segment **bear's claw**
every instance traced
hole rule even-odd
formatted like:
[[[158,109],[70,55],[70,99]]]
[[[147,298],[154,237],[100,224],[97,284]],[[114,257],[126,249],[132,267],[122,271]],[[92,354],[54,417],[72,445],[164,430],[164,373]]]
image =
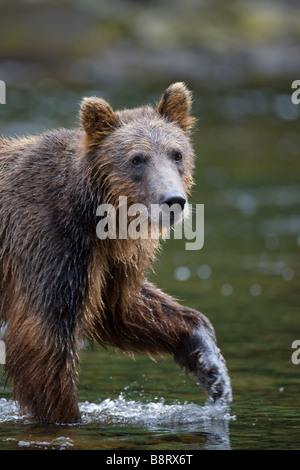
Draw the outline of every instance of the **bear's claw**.
[[[225,361],[218,347],[217,347],[213,333],[202,327],[193,331],[191,336],[185,341],[175,355],[175,360],[182,366],[197,376],[199,383],[210,397],[215,401],[221,399],[227,404],[230,404],[232,400],[232,393],[230,381]]]
[[[228,404],[230,404],[232,400],[232,394],[230,381],[224,359],[216,345],[215,347],[215,351],[210,351],[207,353],[198,352],[196,359],[196,373],[199,383],[213,400],[223,399]]]

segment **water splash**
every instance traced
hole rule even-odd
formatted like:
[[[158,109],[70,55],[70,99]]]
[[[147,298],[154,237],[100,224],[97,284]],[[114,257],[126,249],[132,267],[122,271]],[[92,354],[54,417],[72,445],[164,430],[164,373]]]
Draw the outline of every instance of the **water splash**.
[[[0,401],[0,423],[16,422],[24,419],[24,415],[21,414],[19,408],[18,403],[12,400],[6,400],[5,398],[1,398]]]
[[[152,402],[145,403],[133,400],[127,400],[121,392],[117,399],[112,400],[108,398],[98,404],[86,402],[79,405],[82,416],[83,424],[89,423],[106,424],[121,424],[155,426],[159,425],[182,424],[189,424],[213,420],[226,420],[235,419],[230,415],[228,406],[223,403],[213,403],[209,400],[202,406],[186,402],[182,404],[178,402],[170,405],[166,404],[163,398],[156,402]]]
[[[97,404],[89,402],[79,403],[79,408],[82,415],[82,424],[121,424],[155,426],[175,424],[190,424],[215,420],[228,421],[236,418],[230,414],[229,408],[223,403],[214,403],[209,400],[202,406],[192,403],[185,402],[183,403],[178,402],[171,404],[165,404],[164,397],[157,401],[144,402],[126,399],[122,392],[117,399],[112,399],[108,398]],[[2,398],[0,401],[0,423],[19,422],[28,422],[28,416],[21,413],[18,405],[15,401]]]

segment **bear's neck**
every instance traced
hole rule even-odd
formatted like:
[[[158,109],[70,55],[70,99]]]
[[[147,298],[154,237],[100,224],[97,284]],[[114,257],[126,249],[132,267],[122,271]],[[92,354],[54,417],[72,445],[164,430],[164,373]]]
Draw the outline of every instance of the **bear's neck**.
[[[114,323],[117,318],[126,319],[132,305],[136,301],[142,287],[155,257],[158,241],[144,240],[140,241],[136,240],[98,240],[94,247],[92,258],[88,271],[88,282],[87,291],[89,294],[86,298],[82,311],[84,328],[86,336],[92,341],[99,341],[105,345],[105,337],[107,328]]]
[[[144,282],[150,270],[155,259],[155,255],[159,245],[159,241],[150,239],[142,240],[123,239],[111,240],[99,240],[96,245],[96,249],[94,255],[94,259],[97,263],[101,258],[101,265],[105,264],[106,282],[109,282],[114,291],[123,283],[123,287],[121,290],[124,296],[124,289],[125,283],[131,291],[136,291],[139,286]]]

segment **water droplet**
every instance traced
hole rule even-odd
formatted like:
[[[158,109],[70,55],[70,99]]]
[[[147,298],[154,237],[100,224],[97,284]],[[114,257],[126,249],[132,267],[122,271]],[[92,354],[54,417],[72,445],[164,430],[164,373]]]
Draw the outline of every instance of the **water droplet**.
[[[232,285],[228,283],[227,283],[222,286],[221,291],[222,295],[227,296],[231,294],[233,290]]]
[[[285,267],[282,272],[282,278],[286,281],[292,280],[294,277],[294,271],[293,269],[289,267]]]
[[[206,265],[202,265],[197,269],[197,273],[199,277],[199,278],[203,279],[207,279],[209,278],[211,274],[211,270],[210,266]]]
[[[258,205],[255,197],[251,194],[245,193],[241,193],[240,195],[239,193],[236,203],[237,207],[240,211],[242,213],[246,215],[252,215],[256,213],[257,211],[257,205]]]
[[[250,288],[250,293],[252,296],[256,296],[260,295],[262,290],[260,285],[258,284],[253,284]]]
[[[174,275],[175,279],[179,280],[180,281],[184,281],[189,279],[191,275],[191,272],[189,268],[185,266],[181,266],[175,270]]]

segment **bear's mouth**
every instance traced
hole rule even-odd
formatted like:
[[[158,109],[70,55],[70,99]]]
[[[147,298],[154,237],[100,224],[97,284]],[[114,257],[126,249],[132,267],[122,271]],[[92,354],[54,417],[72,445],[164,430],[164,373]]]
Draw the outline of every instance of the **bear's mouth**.
[[[152,205],[149,218],[149,223],[156,225],[162,228],[167,228],[172,227],[178,223],[183,221],[184,219],[188,217],[189,209],[188,204],[183,204],[175,203],[171,205],[166,204]]]
[[[137,210],[133,212],[129,211],[129,216],[128,221],[131,222],[136,221],[137,224],[145,225],[145,224],[149,227],[154,226],[158,226],[162,228],[166,227],[166,228],[174,226],[177,223],[183,220],[187,215],[187,208],[183,208],[177,204],[171,206],[156,204],[151,204],[150,207],[145,207],[141,209]]]
[[[183,217],[182,213],[178,215],[172,212],[168,213],[169,214],[164,214],[163,211],[160,211],[159,214],[152,218],[150,215],[149,220],[149,224],[153,224],[158,226],[161,228],[167,228],[172,227],[183,219]]]
[[[155,203],[148,206],[139,203],[127,205],[122,201],[117,210],[113,205],[104,204],[97,207],[97,215],[100,219],[97,225],[97,235],[99,239],[113,238],[111,239],[120,238],[122,239],[127,238],[133,239],[144,238],[152,238],[156,239],[163,235],[163,233],[183,221],[189,215],[189,205],[185,203],[178,203],[170,204],[162,203],[164,204]]]

